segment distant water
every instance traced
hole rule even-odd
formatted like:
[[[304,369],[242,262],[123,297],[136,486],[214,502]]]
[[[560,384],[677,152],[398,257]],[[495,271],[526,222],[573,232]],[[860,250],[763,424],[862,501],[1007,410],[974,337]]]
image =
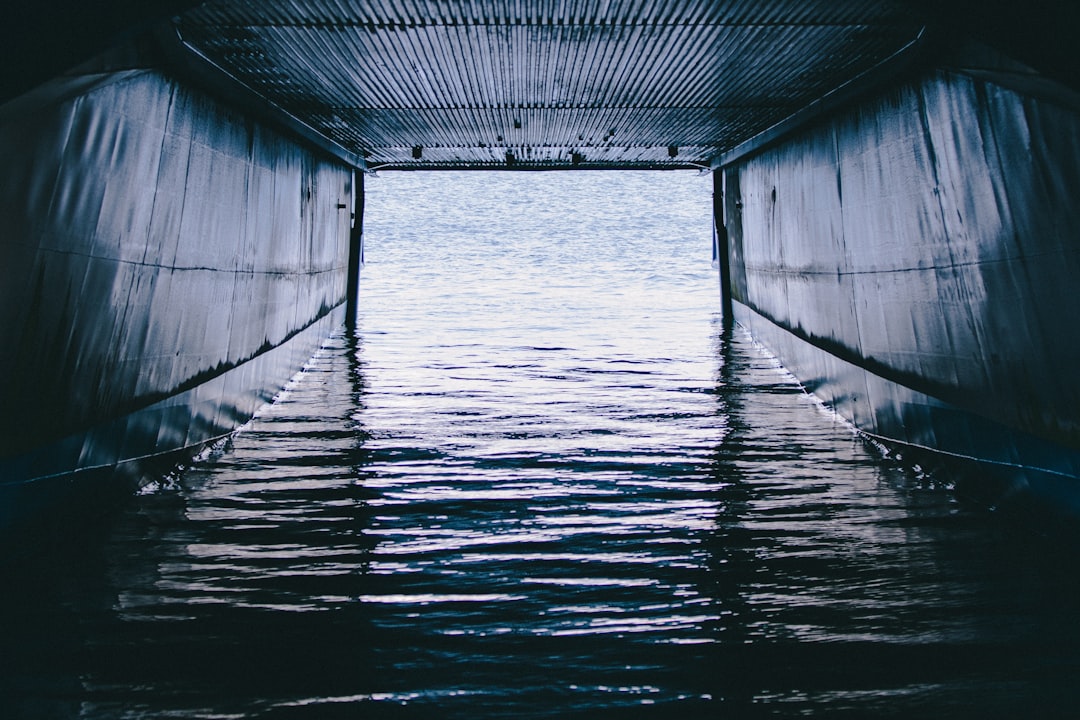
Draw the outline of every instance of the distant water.
[[[53,548],[0,574],[0,718],[356,718],[709,717],[980,718],[1075,717],[1080,711],[1080,596],[1074,548],[1060,547],[957,502],[949,489],[885,460],[805,395],[775,362],[739,332],[725,335],[719,322],[716,274],[710,263],[710,180],[690,173],[390,174],[368,181],[367,261],[362,280],[363,309],[357,334],[338,334],[278,401],[230,443],[167,485],[143,494],[77,547]]]

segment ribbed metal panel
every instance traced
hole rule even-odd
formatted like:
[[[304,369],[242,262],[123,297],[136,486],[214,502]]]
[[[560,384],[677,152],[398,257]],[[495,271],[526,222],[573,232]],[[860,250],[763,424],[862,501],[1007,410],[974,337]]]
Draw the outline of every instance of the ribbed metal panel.
[[[263,96],[344,147],[366,157],[370,166],[681,166],[701,164],[775,124],[896,52],[916,36],[920,25],[894,3],[863,0],[775,0],[587,2],[583,0],[428,2],[401,0],[218,0],[182,17],[179,30],[187,43]]]

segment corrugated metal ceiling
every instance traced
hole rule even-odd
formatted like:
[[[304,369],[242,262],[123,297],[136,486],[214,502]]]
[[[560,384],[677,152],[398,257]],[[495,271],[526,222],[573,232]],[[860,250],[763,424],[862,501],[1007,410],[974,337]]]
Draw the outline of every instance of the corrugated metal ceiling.
[[[460,3],[416,0],[216,0],[181,16],[176,25],[186,44],[250,88],[374,167],[683,167],[703,164],[770,127],[900,51],[918,35],[921,23],[897,3],[866,0],[700,0],[622,2],[478,0]]]

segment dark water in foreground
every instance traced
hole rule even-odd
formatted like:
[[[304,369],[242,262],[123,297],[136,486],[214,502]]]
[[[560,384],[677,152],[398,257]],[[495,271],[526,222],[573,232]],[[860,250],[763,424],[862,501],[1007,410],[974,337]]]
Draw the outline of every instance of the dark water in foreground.
[[[745,335],[723,333],[715,313],[715,277],[708,261],[708,180],[693,175],[398,175],[370,182],[365,311],[356,334],[336,336],[281,399],[225,447],[168,484],[145,493],[75,546],[59,547],[0,570],[0,718],[756,717],[1072,717],[1080,692],[1080,595],[1073,547],[1063,547],[957,502],[948,489],[882,458],[813,402]]]

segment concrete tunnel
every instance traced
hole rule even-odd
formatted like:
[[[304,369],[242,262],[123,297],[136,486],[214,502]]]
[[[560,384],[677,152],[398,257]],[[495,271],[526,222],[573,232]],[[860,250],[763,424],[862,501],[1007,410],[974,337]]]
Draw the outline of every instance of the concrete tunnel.
[[[0,48],[1,252],[0,375],[8,379],[0,440],[0,528],[80,512],[85,501],[127,491],[245,423],[355,310],[362,245],[364,175],[377,171],[459,169],[696,169],[712,173],[720,294],[725,315],[771,349],[808,389],[873,439],[977,465],[989,485],[1021,493],[1055,512],[1080,510],[1080,337],[1072,320],[1080,311],[1074,280],[1080,273],[1080,82],[1071,64],[1078,12],[1066,6],[961,0],[722,0],[425,4],[396,0],[76,2],[60,0],[11,10]]]

